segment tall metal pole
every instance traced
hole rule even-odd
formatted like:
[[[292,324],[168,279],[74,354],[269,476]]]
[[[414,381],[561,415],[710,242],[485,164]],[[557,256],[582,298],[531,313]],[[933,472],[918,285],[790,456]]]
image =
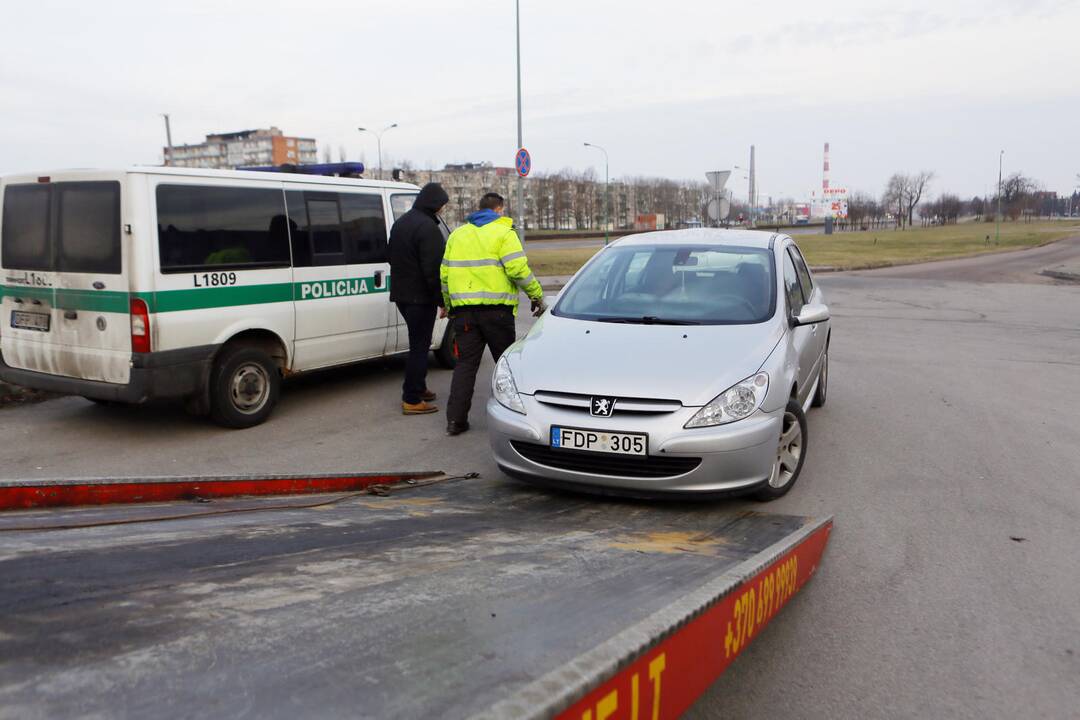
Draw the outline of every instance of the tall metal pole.
[[[584,146],[600,150],[604,154],[605,160],[605,189],[604,212],[605,242],[605,246],[609,244],[610,226],[609,204],[610,202],[609,179],[609,157],[607,151],[602,147],[585,141]]]
[[[755,185],[755,147],[751,144],[750,153],[749,180],[748,188],[749,202],[749,208],[748,212],[749,220],[749,227],[754,227],[754,207]]]
[[[398,127],[398,123],[392,123],[380,131],[376,131],[361,127],[357,128],[360,133],[369,132],[375,135],[377,139],[378,167],[378,171],[379,179],[382,179],[383,175],[382,157],[381,150],[381,138],[384,133],[391,129]]]
[[[1002,165],[1004,150],[1001,150],[999,156],[999,171],[996,222],[996,235],[995,244],[1000,244],[1001,203],[1002,189]]]
[[[167,150],[164,165],[169,166],[171,163],[173,150],[173,146],[171,136],[170,119],[169,114],[161,114],[164,119],[167,139]]]
[[[520,0],[515,0],[516,44],[517,90],[517,144],[519,149],[523,147],[522,102],[521,44],[520,21]],[[524,179],[519,172],[517,184],[517,194],[518,232],[523,246],[525,241],[525,212],[524,189]]]

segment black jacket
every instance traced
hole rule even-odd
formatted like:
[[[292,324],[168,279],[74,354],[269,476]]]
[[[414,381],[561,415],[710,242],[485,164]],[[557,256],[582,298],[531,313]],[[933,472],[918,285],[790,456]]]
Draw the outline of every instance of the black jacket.
[[[443,305],[439,275],[446,242],[435,212],[449,201],[449,197],[439,183],[429,183],[422,188],[415,201],[412,209],[400,217],[392,227],[389,239],[389,252],[391,269],[390,298],[392,302]]]

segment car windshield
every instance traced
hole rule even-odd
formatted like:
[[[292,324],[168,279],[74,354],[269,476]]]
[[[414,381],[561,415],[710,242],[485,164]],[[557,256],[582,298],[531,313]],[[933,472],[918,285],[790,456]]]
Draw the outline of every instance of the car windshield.
[[[576,276],[553,310],[556,316],[605,322],[654,324],[746,324],[763,322],[774,315],[776,295],[772,254],[767,249],[726,246],[629,245],[608,248]]]

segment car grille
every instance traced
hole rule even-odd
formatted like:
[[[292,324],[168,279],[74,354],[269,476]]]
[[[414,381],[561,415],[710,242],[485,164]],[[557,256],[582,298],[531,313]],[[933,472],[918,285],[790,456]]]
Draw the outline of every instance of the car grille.
[[[678,476],[689,472],[697,468],[701,462],[701,458],[670,456],[641,456],[559,450],[545,446],[515,441],[511,441],[511,447],[523,457],[535,463],[557,469],[601,475],[644,478],[661,478]]]
[[[617,397],[615,407],[611,415],[629,414],[644,415],[656,415],[672,413],[682,409],[682,404],[679,400]],[[546,391],[541,390],[534,393],[534,399],[542,404],[559,407],[564,410],[589,414],[593,396],[580,394]]]

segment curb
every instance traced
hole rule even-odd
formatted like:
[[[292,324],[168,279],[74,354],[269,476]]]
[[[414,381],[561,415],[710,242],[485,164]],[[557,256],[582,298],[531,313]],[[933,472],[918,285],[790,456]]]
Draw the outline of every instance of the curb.
[[[287,495],[358,491],[377,485],[390,485],[442,476],[442,472],[420,472],[392,473],[278,475],[211,476],[126,478],[83,478],[79,479],[7,480],[0,481],[0,511],[39,508],[159,502],[245,496]]]
[[[1080,273],[1067,272],[1048,269],[1044,269],[1038,274],[1051,278],[1074,283],[1080,283]]]

